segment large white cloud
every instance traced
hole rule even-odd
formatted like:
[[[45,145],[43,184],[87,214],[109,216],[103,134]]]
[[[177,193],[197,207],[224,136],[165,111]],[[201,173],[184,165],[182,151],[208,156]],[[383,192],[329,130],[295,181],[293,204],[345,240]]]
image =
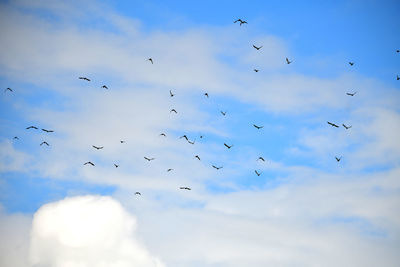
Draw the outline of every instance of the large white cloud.
[[[70,198],[42,206],[34,215],[31,234],[30,260],[33,266],[54,267],[121,267],[129,266],[146,267],[163,267],[163,263],[155,257],[151,255],[137,239],[135,235],[136,221],[134,217],[126,212],[118,202],[109,197],[93,196],[83,196]]]

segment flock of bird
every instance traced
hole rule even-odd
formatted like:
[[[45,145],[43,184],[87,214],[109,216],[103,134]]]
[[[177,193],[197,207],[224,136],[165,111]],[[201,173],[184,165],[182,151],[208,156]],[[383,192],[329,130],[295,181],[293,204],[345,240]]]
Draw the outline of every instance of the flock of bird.
[[[178,138],[181,139],[185,139],[188,143],[194,145],[196,140],[191,141],[186,134]],[[246,20],[238,19],[233,22],[235,23],[239,23],[240,27],[244,24],[248,24]],[[329,125],[335,128],[341,127],[338,124],[328,121],[327,122]],[[154,157],[150,157],[144,156],[144,159],[149,162],[150,162],[156,159]],[[30,126],[25,129],[28,130],[39,130],[39,128],[35,126]],[[89,165],[93,167],[96,165],[91,161],[87,161],[82,165]],[[219,170],[223,168],[223,166],[210,165],[213,169]],[[84,77],[79,77],[78,79],[88,82],[91,82],[91,79]],[[100,150],[104,148],[103,146],[92,145],[93,149]],[[357,94],[357,91],[351,93],[347,91],[346,95],[353,97]],[[40,129],[46,133],[52,133],[55,131],[42,128]],[[258,51],[264,47],[262,46],[257,46],[253,44],[253,48]],[[233,144],[229,145],[225,143],[223,145],[229,150],[234,146]],[[178,189],[185,190],[191,190],[191,188],[186,186],[182,186]],[[51,145],[48,142],[44,141],[40,143],[40,146],[44,145],[49,146]],[[253,125],[258,131],[264,127],[254,124]],[[253,170],[258,177],[262,174],[259,170]],[[286,57],[286,62],[289,66],[294,60],[290,60]],[[348,126],[343,123],[342,126],[347,130],[351,128],[351,125]],[[4,92],[13,92],[13,89],[9,88],[5,88]],[[174,108],[170,110],[170,114],[171,113],[179,114]],[[340,163],[342,156],[339,157],[335,156],[336,161]],[[265,162],[265,159],[261,156],[256,160]],[[175,95],[170,89],[169,92],[170,97],[174,97]],[[195,155],[194,159],[195,158],[200,161],[201,161],[200,155]],[[153,58],[146,59],[152,64],[154,64]],[[227,111],[219,111],[224,116],[226,116]],[[102,85],[101,88],[105,89],[109,89],[107,85]],[[209,99],[209,95],[206,91],[203,95]],[[347,63],[352,66],[356,63],[351,61]],[[166,133],[161,133],[160,136],[166,137]],[[117,168],[120,166],[114,162],[114,167]],[[400,80],[399,74],[397,75],[395,80]],[[20,139],[16,136],[12,138],[15,140],[19,140]],[[124,139],[119,141],[121,144],[125,143]],[[170,167],[166,172],[174,171]],[[135,195],[141,195],[141,192],[135,192]],[[260,70],[255,68],[254,71],[259,72]],[[400,53],[400,50],[396,50],[397,53]],[[204,138],[201,134],[199,138]]]

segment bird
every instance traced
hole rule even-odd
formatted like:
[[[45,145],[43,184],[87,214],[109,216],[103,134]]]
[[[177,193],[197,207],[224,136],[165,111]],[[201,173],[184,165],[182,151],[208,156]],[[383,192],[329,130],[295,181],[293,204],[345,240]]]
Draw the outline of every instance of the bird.
[[[259,69],[254,69],[255,72],[259,72]]]
[[[25,129],[36,129],[37,131],[38,128],[34,126],[30,126]]]
[[[103,145],[102,147],[99,147],[92,145],[92,147],[98,150],[103,149]]]
[[[339,162],[340,161],[342,157],[338,158],[335,156],[336,161]]]
[[[256,50],[260,50],[263,46],[258,47],[253,44],[253,46]]]
[[[152,158],[144,157],[144,159],[146,159],[148,161],[154,160],[156,158]]]
[[[265,159],[264,158],[260,156],[257,160],[261,160],[265,162]]]
[[[196,158],[200,161],[201,160],[199,156],[197,155],[194,157]]]
[[[347,126],[344,124],[341,125],[346,129],[348,129],[352,127],[351,125],[349,126]]]
[[[226,112],[220,111],[223,116],[227,115],[226,114]]]
[[[289,60],[286,56],[286,63],[288,64],[290,64],[294,61],[289,61]]]
[[[327,122],[328,124],[334,127],[339,128],[339,126],[335,124],[328,121]]]
[[[172,97],[176,94],[173,94],[171,90],[169,90],[170,96],[171,97]]]
[[[85,165],[89,164],[93,166],[94,166],[96,165],[91,162],[89,161],[83,164],[84,165]]]
[[[237,19],[237,20],[233,22],[235,23],[240,22],[240,26],[243,24],[248,24],[247,21],[245,21],[241,19]]]
[[[253,125],[254,127],[258,129],[260,129],[264,127],[262,126],[258,126],[254,124]]]
[[[222,168],[223,168],[223,166],[219,167],[218,167],[214,165],[212,165],[212,167],[218,170]]]
[[[141,193],[139,192],[135,192],[135,195],[141,195]]]
[[[160,136],[162,136],[166,137],[166,134],[165,133],[161,133]]]
[[[195,140],[193,141],[187,140],[189,144],[195,145],[193,144],[195,144]]]
[[[224,146],[225,146],[229,149],[234,146],[232,145],[230,146],[225,143],[224,142]]]
[[[354,64],[354,62],[348,62],[350,66],[353,66]]]
[[[106,85],[105,85],[104,85],[100,88],[109,89]]]
[[[396,77],[396,80],[400,80],[400,78],[398,74]]]
[[[14,91],[10,88],[6,88],[4,91],[4,92],[8,91],[12,92]]]
[[[48,146],[50,145],[45,141],[44,141],[39,145],[42,146],[44,144]]]
[[[91,80],[89,78],[85,77],[79,77],[79,79],[88,81],[89,83]]]
[[[52,130],[42,129],[42,131],[49,133],[54,132],[54,130]]]
[[[185,190],[191,190],[191,188],[187,187],[180,187],[180,189]]]
[[[256,175],[259,176],[261,175],[261,171],[260,173],[258,172],[257,171],[257,170],[255,170]]]
[[[125,143],[125,141],[124,140],[120,140],[120,143]]]
[[[357,91],[353,93],[345,93],[350,96],[354,96],[357,92]]]
[[[397,53],[400,53],[400,50],[396,50]]]
[[[185,135],[182,136],[178,139],[184,138],[188,141],[189,141],[188,137]]]
[[[167,169],[167,172],[169,172],[173,170],[174,169],[171,168]]]
[[[119,166],[120,165],[114,164],[114,165],[117,169]]]
[[[203,135],[200,135],[201,140],[203,137]]]
[[[153,65],[153,59],[151,58],[146,59],[151,62]]]
[[[171,109],[170,112],[170,113],[175,112],[177,115],[177,111],[175,109]]]
[[[12,138],[14,139],[12,140],[18,140],[20,139],[16,136]]]
[[[207,92],[203,94],[208,98],[209,98],[209,96]]]

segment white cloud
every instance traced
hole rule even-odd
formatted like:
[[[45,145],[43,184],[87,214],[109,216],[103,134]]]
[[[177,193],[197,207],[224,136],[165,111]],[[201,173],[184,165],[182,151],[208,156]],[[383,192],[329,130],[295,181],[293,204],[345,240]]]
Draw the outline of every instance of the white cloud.
[[[16,149],[13,144],[10,140],[5,140],[1,142],[0,143],[0,171],[2,172],[17,171],[26,170],[27,166],[27,163],[30,158],[31,157],[27,154]]]
[[[101,267],[105,266],[116,267],[132,266],[145,267],[160,267],[164,266],[160,260],[150,254],[137,239],[135,232],[137,227],[135,218],[124,210],[118,202],[109,197],[90,196],[69,198],[42,206],[34,215],[31,234],[30,258],[33,266],[72,267]]]

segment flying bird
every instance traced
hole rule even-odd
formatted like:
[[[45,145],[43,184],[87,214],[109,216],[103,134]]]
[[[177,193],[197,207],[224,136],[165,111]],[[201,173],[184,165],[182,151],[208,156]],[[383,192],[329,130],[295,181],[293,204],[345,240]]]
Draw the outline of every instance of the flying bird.
[[[20,139],[16,136],[12,138],[14,139],[12,140],[18,140]]]
[[[167,169],[167,172],[169,172],[173,170],[174,169],[171,168]]]
[[[257,160],[261,160],[265,162],[265,159],[264,158],[260,156]]]
[[[4,91],[4,92],[8,91],[12,92],[14,91],[10,88],[6,88]]]
[[[152,158],[144,157],[144,159],[146,159],[148,161],[154,160],[156,158]]]
[[[286,56],[286,63],[288,64],[290,64],[294,61],[290,61]]]
[[[120,165],[114,164],[115,168],[118,168],[119,166]]]
[[[241,19],[237,19],[237,20],[233,22],[235,23],[240,22],[240,26],[243,24],[248,24],[247,21],[245,21]]]
[[[185,135],[182,136],[178,139],[184,138],[188,141],[189,141],[188,137]]]
[[[209,96],[207,92],[203,94],[208,98],[209,98]]]
[[[120,143],[125,143],[125,141],[124,140],[120,140]]]
[[[400,50],[396,50],[397,53],[400,53]]]
[[[355,93],[345,93],[350,96],[354,96],[357,92],[353,92]]]
[[[147,60],[151,62],[153,65],[153,61],[152,58],[148,58]]]
[[[89,78],[85,77],[79,77],[79,79],[88,81],[89,83],[91,80]]]
[[[338,158],[335,156],[336,161],[339,162],[340,161],[342,157]]]
[[[263,46],[258,47],[253,44],[253,46],[256,50],[260,50]]]
[[[139,192],[135,192],[135,195],[141,195],[141,193]]]
[[[254,127],[258,129],[260,129],[264,127],[262,126],[258,126],[254,124],[253,125]]]
[[[185,190],[191,190],[191,188],[187,187],[180,187],[180,189]]]
[[[396,77],[396,80],[400,80],[400,78],[398,74]]]
[[[218,167],[214,165],[212,165],[212,167],[218,170],[222,168],[223,168],[223,166],[219,167]]]
[[[341,125],[346,129],[348,129],[352,127],[353,126],[347,126],[344,124]]]
[[[44,144],[48,146],[50,145],[45,141],[44,141],[39,145],[42,146]]]
[[[173,94],[171,90],[169,90],[170,96],[171,97],[172,97],[176,94]]]
[[[197,155],[194,157],[196,158],[200,161],[201,160],[199,156]]]
[[[354,62],[348,62],[350,66],[353,66],[354,64]]]
[[[261,171],[260,173],[258,172],[257,171],[257,170],[255,170],[256,175],[259,176],[261,175]]]
[[[102,147],[99,147],[92,145],[92,147],[98,150],[103,149],[103,145]]]
[[[161,133],[160,136],[162,136],[166,137],[166,134],[165,133]]]
[[[232,145],[230,146],[225,143],[224,142],[224,146],[225,146],[229,149],[234,146]]]
[[[89,164],[93,166],[94,166],[96,165],[91,162],[89,161],[83,164],[84,165],[85,165]]]
[[[259,69],[254,69],[255,72],[259,72]]]
[[[339,126],[335,124],[328,121],[327,122],[328,124],[334,127],[339,128]]]
[[[106,85],[105,85],[104,85],[100,88],[109,89]]]
[[[25,129],[36,129],[37,131],[38,128],[34,126],[30,126]]]
[[[193,141],[187,140],[189,144],[190,144],[194,145],[196,140]]]
[[[227,115],[226,114],[226,112],[220,111],[223,116]]]
[[[52,130],[42,129],[42,131],[49,133],[54,132],[54,130]]]
[[[177,115],[177,111],[175,109],[171,109],[170,112],[170,113],[175,112]]]

